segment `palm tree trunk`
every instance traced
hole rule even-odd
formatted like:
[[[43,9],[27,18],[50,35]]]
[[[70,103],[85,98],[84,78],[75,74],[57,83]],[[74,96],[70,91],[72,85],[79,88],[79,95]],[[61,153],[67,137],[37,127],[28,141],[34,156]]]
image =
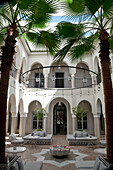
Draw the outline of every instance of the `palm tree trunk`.
[[[7,101],[7,96],[9,81],[9,76],[13,60],[13,56],[15,52],[15,46],[16,42],[15,38],[19,35],[18,34],[17,28],[15,24],[13,24],[9,26],[9,29],[7,29],[7,36],[5,40],[5,44],[6,45],[2,46],[2,58],[1,63],[2,61],[1,67],[1,71],[0,88],[0,164],[6,163],[5,162],[5,145],[6,127],[6,119]]]
[[[113,130],[113,102],[112,85],[110,69],[110,65],[109,50],[109,43],[108,38],[109,34],[104,30],[102,30],[101,29],[99,38],[100,40],[100,55],[99,55],[101,62],[102,73],[103,79],[104,98],[105,102],[105,106],[106,122],[106,139],[107,145],[106,143],[107,149],[107,161],[111,164],[113,164],[113,133],[112,134]]]
[[[5,163],[5,144],[6,128],[6,117],[7,101],[7,93],[8,89],[9,77],[10,67],[8,64],[6,68],[2,67],[0,67],[5,69],[2,69],[1,77],[0,86],[0,164],[3,163]]]

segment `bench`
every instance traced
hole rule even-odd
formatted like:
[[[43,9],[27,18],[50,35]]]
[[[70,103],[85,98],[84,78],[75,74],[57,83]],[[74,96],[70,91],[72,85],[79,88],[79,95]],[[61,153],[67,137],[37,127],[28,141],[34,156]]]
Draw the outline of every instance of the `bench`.
[[[75,168],[78,170],[113,170],[113,165],[109,164],[102,156],[100,156],[96,158],[96,161],[75,161]]]
[[[96,145],[97,143],[97,137],[92,136],[90,135],[91,136],[81,137],[75,137],[72,135],[67,135],[67,138],[66,136],[68,143],[68,144],[73,146],[74,145],[87,145],[91,144],[92,145]]]
[[[26,144],[33,144],[46,145],[50,145],[52,142],[52,134],[48,134],[45,136],[38,136],[30,134],[28,135],[23,137],[25,145]]]

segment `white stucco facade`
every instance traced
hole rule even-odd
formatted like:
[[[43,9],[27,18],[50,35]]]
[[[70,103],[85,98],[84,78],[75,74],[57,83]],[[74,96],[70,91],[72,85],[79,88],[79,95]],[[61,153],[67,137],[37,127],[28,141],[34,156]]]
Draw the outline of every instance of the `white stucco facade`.
[[[65,59],[62,63],[58,64],[54,61],[52,56],[51,56],[46,52],[30,52],[22,42],[23,41],[19,40],[18,41],[16,49],[16,53],[14,57],[15,68],[11,73],[9,84],[7,104],[7,123],[6,128],[8,133],[19,133],[20,137],[30,133],[34,130],[33,111],[37,108],[44,108],[48,114],[45,117],[42,121],[43,122],[42,127],[47,133],[54,134],[71,134],[80,127],[76,117],[72,113],[72,107],[78,106],[78,105],[82,106],[87,114],[87,118],[84,121],[84,130],[88,131],[89,133],[99,137],[100,135],[105,133],[105,127],[103,123],[105,119],[104,97],[103,92],[102,79],[97,85],[92,85],[97,81],[95,73],[74,68],[78,67],[93,71],[98,74],[101,70],[100,63],[97,52],[93,54],[87,53],[85,55],[82,59],[72,63],[68,56]],[[63,114],[64,122],[59,124],[57,121],[57,117],[59,113]],[[56,82],[56,76],[62,76],[60,82]],[[90,84],[91,85],[83,88],[84,83]],[[113,56],[111,56],[111,62],[113,65]],[[24,74],[27,71],[33,69],[34,70]],[[81,87],[79,80],[83,83]],[[82,80],[87,78],[86,82]],[[23,74],[23,78],[21,80],[22,74]],[[58,105],[61,103],[62,107]],[[62,85],[60,84],[62,80]],[[36,82],[37,75],[38,77]],[[37,70],[34,68],[38,68]]]

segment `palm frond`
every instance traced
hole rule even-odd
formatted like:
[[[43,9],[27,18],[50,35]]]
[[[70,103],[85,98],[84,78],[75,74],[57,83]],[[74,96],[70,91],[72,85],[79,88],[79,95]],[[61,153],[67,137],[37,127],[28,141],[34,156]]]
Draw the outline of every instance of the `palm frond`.
[[[59,23],[56,27],[56,31],[59,36],[61,39],[64,39],[69,38],[67,39],[71,38],[75,38],[82,35],[83,30],[84,28],[83,24],[75,24],[67,22],[63,22]]]
[[[54,54],[58,48],[59,41],[56,35],[56,34],[48,32],[49,31],[42,31],[38,32],[28,32],[26,35],[28,40],[32,42],[35,46],[41,45],[42,46],[47,46],[45,47],[50,50],[48,51],[52,54]]]
[[[76,39],[71,39],[73,40],[68,41],[67,40],[63,46],[65,46],[55,54],[54,59],[55,59],[59,62],[63,61],[63,59],[64,59],[66,55],[69,51],[73,45],[76,41]]]

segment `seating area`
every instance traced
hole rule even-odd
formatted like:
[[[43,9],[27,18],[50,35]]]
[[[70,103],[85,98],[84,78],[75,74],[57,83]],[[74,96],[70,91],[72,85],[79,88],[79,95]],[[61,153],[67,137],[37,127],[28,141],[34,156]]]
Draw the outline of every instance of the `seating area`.
[[[24,139],[17,139],[15,134],[14,133],[9,135],[9,140],[13,146],[14,150],[15,150],[18,145],[24,144]]]
[[[50,145],[52,142],[52,134],[46,134],[46,132],[44,131],[34,131],[34,132],[30,134],[23,137],[25,145],[26,144],[35,144],[46,145]]]
[[[113,169],[113,166],[108,163],[102,156],[98,156],[96,159],[96,161],[75,161],[75,168],[78,170],[89,170],[87,169],[94,170],[109,170]]]
[[[80,145],[80,140],[79,143],[79,147],[76,145],[70,146],[70,152],[71,156],[62,158],[61,156],[61,158],[57,160],[57,156],[56,158],[51,158],[48,152],[50,151],[51,146],[43,146],[42,147],[40,142],[39,145],[40,143],[40,147],[36,144],[38,140],[39,138],[43,138],[42,139],[48,136],[50,134],[46,134],[45,131],[36,131],[31,134],[27,135],[28,137],[24,136],[26,137],[26,140],[24,139],[24,144],[32,144],[32,145],[25,145],[26,149],[25,152],[21,153],[19,153],[19,155],[21,155],[22,162],[20,161],[20,157],[13,165],[11,170],[44,170],[47,168],[50,170],[54,170],[52,169],[56,167],[60,169],[61,169],[65,167],[66,170],[70,168],[70,169],[83,170],[89,170],[87,169],[94,170],[103,170],[103,168],[107,168],[109,170],[109,169],[111,165],[108,164],[105,159],[100,156],[96,153],[93,151],[97,148],[100,147],[100,143],[98,141],[97,145],[94,146],[94,148],[86,147],[85,145],[87,144]],[[57,143],[59,147],[60,145],[66,146],[68,145],[68,141],[66,139],[66,135],[51,135],[51,142],[52,146],[56,146]],[[82,139],[93,138],[94,140],[93,136],[91,137],[87,132],[83,131],[82,133],[79,131],[75,131],[72,136],[76,139],[80,138],[78,139],[84,138]],[[10,156],[11,155],[10,153],[6,153]],[[35,161],[34,157],[38,158]],[[16,140],[20,140],[18,138],[17,136]],[[36,143],[35,148],[33,145],[34,143],[35,145]],[[42,143],[42,145],[44,145],[44,143]],[[15,155],[17,155],[18,158],[18,154]],[[33,137],[33,141],[32,139]],[[23,162],[23,166],[22,164]]]
[[[10,170],[8,169],[13,170],[41,170],[42,168],[43,162],[41,161],[36,162],[36,161],[23,162],[21,157],[20,156],[17,156],[13,157],[9,157],[10,161],[9,164],[5,165],[6,164],[0,165],[0,168],[2,168],[2,170]]]
[[[95,137],[91,135],[90,136],[87,132],[83,131],[84,132],[79,131],[75,131],[71,136],[69,133],[69,136],[68,134],[66,138],[68,142],[68,145],[89,145],[89,144],[93,145],[97,144],[97,137]]]

